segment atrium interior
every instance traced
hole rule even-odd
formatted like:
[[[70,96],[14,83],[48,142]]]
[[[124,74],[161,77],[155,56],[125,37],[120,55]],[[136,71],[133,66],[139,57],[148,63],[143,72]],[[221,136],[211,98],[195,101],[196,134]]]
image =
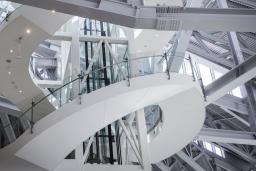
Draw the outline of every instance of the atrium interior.
[[[0,0],[0,171],[210,171],[256,171],[256,0],[73,0],[14,0],[6,1]]]

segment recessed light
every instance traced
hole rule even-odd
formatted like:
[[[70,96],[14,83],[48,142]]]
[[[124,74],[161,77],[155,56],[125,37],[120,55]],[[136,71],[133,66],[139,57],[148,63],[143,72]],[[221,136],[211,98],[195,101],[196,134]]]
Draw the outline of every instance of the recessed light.
[[[8,75],[11,75],[11,71],[8,71]]]
[[[13,49],[10,49],[10,50],[11,55],[14,51]]]
[[[57,11],[53,10],[50,12],[54,13]]]
[[[31,30],[30,29],[26,29],[26,33],[29,34],[31,33]]]
[[[19,92],[21,95],[23,91],[21,90],[19,90]]]

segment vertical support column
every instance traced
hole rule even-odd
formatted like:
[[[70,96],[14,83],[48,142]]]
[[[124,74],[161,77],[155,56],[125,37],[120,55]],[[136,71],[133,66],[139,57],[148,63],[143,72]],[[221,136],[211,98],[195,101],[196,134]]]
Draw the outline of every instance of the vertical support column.
[[[79,38],[80,32],[79,19],[75,20],[72,26],[72,33],[71,50],[71,56],[72,68],[72,72],[74,76],[74,74],[76,75],[80,74],[80,43]]]
[[[0,118],[2,122],[4,129],[5,132],[10,143],[14,142],[16,139],[16,137],[10,121],[8,115],[3,113],[0,113]],[[10,126],[7,126],[8,125]]]
[[[71,56],[72,72],[72,76],[76,76],[80,74],[81,73],[80,64],[80,43],[79,39],[80,33],[79,19],[76,19],[72,25],[72,30],[71,28],[72,33],[71,50]],[[75,98],[78,93],[78,84],[74,84],[73,91],[73,95]]]
[[[107,126],[108,131],[109,147],[110,160],[110,164],[114,164],[114,160],[113,147],[113,142],[112,135],[111,124]],[[103,67],[106,67],[107,66],[106,61],[106,55],[105,46],[105,42],[103,42],[102,45],[102,51],[103,63]],[[107,68],[105,68],[103,72],[104,76],[104,80],[105,86],[108,86],[110,83],[107,73]],[[105,31],[103,26],[103,22],[100,22],[101,36],[106,36],[106,31]]]
[[[75,150],[75,160],[82,165],[83,163],[83,143],[81,143]]]
[[[142,109],[136,112],[136,118],[138,134],[138,139],[140,150],[142,161],[143,169],[146,170],[150,170],[151,166],[150,162],[149,149],[147,139],[147,131],[145,117],[144,109]]]

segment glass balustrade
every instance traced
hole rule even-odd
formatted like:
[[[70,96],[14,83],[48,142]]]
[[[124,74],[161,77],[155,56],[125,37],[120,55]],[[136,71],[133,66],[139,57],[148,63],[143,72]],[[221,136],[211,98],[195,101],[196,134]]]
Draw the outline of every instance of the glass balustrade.
[[[14,11],[15,10],[19,7],[21,6],[21,5],[7,1],[0,1],[0,24],[7,20],[8,18]]]
[[[58,88],[52,90],[48,95],[41,97],[35,97],[32,101],[30,105],[22,110],[23,111],[19,118],[23,120],[27,120],[30,124],[31,133],[33,133],[33,125],[38,121],[50,113],[75,99],[79,99],[78,97],[96,90],[121,81],[126,81],[129,87],[129,80],[134,77],[137,77],[152,74],[158,73],[162,73],[166,72],[168,65],[164,59],[160,54],[155,56],[151,56],[134,58],[127,58],[117,63],[103,67],[99,68],[93,66],[91,71],[86,74],[82,73],[79,75],[74,75],[66,77],[62,86]],[[161,109],[156,104],[145,109],[147,124],[148,124],[147,129],[149,134],[152,130],[154,135],[158,133],[161,127],[157,127],[162,120]],[[56,107],[51,109],[45,109],[44,106],[48,103],[54,103]],[[110,74],[112,77],[103,77]],[[12,125],[19,124],[18,122],[14,122]],[[3,129],[9,126],[11,125],[6,125],[3,128]]]

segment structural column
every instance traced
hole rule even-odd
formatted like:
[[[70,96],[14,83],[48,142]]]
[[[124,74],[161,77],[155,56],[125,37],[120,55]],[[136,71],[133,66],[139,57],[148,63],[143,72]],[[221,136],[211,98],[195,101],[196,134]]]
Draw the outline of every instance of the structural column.
[[[136,119],[138,134],[138,140],[140,148],[140,150],[142,161],[143,169],[146,170],[150,170],[151,167],[150,158],[148,143],[147,138],[147,131],[145,117],[144,109],[140,109],[140,110],[136,112]]]

